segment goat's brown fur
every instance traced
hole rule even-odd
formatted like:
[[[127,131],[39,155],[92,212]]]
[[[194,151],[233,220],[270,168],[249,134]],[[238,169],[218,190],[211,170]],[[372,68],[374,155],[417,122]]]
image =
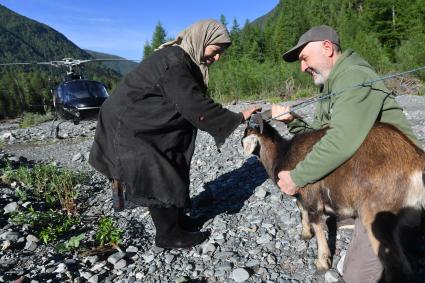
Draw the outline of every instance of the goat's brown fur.
[[[340,219],[350,217],[360,217],[366,229],[374,251],[383,263],[386,280],[395,282],[401,278],[405,280],[412,277],[412,271],[399,242],[399,231],[403,226],[418,225],[419,213],[405,213],[399,217],[393,227],[388,230],[393,235],[390,241],[383,242],[382,238],[376,235],[384,228],[377,225],[377,215],[388,213],[392,215],[397,215],[406,208],[410,208],[416,211],[421,211],[425,203],[425,188],[424,184],[425,156],[424,151],[416,145],[394,126],[382,123],[376,123],[360,147],[351,158],[328,175],[316,182],[301,188],[296,196],[297,204],[301,211],[303,231],[302,238],[306,239],[312,237],[311,228],[313,229],[318,241],[318,258],[315,264],[319,270],[326,270],[330,268],[330,251],[325,237],[323,215],[326,211],[337,215]],[[292,170],[311,150],[314,144],[326,133],[326,129],[298,135],[291,140],[285,140],[269,125],[265,125],[263,133],[248,127],[245,131],[245,137],[255,135],[258,140],[257,148],[252,152],[257,155],[272,180],[276,183],[278,172]],[[389,250],[391,254],[396,254],[398,259],[387,260],[385,256]],[[383,248],[386,252],[380,252]]]

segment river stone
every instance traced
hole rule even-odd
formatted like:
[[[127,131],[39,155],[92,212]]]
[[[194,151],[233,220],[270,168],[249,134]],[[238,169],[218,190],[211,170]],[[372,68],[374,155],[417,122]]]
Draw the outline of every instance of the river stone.
[[[235,282],[242,282],[248,280],[250,276],[248,272],[248,271],[243,268],[238,268],[234,270],[233,270],[230,276]]]

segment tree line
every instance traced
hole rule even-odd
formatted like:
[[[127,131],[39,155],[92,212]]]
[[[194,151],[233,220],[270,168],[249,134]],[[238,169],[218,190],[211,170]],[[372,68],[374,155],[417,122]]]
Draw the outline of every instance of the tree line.
[[[368,61],[380,74],[403,71],[425,64],[425,0],[304,0],[281,0],[272,12],[253,22],[246,21],[242,26],[234,19],[230,24],[223,14],[220,21],[228,27],[233,44],[225,53],[222,59],[211,67],[209,91],[210,95],[222,101],[230,101],[244,99],[282,98],[284,99],[315,94],[317,90],[309,76],[301,73],[297,63],[289,64],[283,61],[282,54],[296,44],[299,36],[313,26],[325,24],[334,27],[338,32],[343,50],[352,48]],[[160,22],[155,30],[152,41],[145,44],[144,56],[149,55],[152,50],[164,42],[167,35]],[[420,72],[413,75],[423,81],[425,72]]]

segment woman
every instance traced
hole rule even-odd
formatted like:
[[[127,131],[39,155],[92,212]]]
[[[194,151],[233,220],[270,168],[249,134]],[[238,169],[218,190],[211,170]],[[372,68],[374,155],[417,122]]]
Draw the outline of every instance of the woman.
[[[196,23],[181,32],[176,40],[164,44],[124,78],[112,95],[106,100],[101,109],[93,145],[90,154],[89,163],[99,171],[113,180],[115,185],[125,184],[127,197],[131,202],[148,207],[156,229],[155,244],[164,248],[189,248],[202,242],[209,236],[203,232],[191,232],[194,225],[184,213],[184,208],[190,207],[189,184],[189,172],[191,160],[194,151],[197,128],[210,133],[219,147],[227,137],[258,108],[253,108],[240,113],[235,113],[223,108],[205,94],[208,83],[208,66],[217,61],[222,53],[231,43],[228,32],[222,24],[214,20],[205,20]]]

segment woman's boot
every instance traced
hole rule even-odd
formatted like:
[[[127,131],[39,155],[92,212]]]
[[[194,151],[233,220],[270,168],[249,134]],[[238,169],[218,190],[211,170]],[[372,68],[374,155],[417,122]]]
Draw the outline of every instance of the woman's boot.
[[[163,248],[190,248],[197,245],[201,243],[207,239],[210,233],[204,232],[189,232],[181,228],[179,221],[179,215],[178,208],[170,208],[150,207],[149,210],[153,221],[156,228],[156,233],[155,242],[156,246]]]
[[[193,232],[198,231],[201,229],[204,222],[201,218],[197,218],[191,217],[185,214],[184,209],[185,208],[178,208],[179,219],[179,223],[182,228],[187,231]]]

